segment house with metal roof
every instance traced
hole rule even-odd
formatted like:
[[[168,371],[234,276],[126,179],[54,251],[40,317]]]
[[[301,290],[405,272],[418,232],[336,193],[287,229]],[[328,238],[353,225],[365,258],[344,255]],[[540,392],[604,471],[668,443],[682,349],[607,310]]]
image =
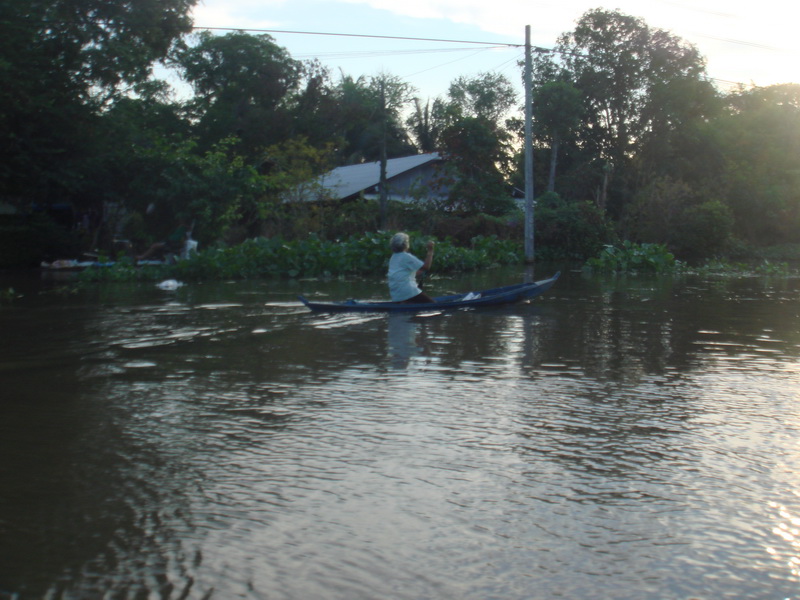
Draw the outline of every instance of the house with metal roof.
[[[387,199],[392,201],[409,202],[414,198],[414,192],[422,190],[428,197],[447,198],[448,190],[439,180],[441,167],[444,161],[438,152],[398,158],[388,159],[386,165]],[[338,167],[318,178],[313,186],[313,193],[307,190],[302,196],[308,201],[323,199],[343,201],[360,197],[375,198],[380,197],[380,161]]]

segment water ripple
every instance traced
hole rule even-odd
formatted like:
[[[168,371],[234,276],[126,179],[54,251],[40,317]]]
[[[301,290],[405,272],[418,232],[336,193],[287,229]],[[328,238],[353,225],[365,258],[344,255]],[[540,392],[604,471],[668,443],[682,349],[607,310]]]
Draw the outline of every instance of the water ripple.
[[[787,294],[699,285],[668,290],[634,281],[611,291],[566,278],[550,299],[506,310],[459,312],[421,320],[386,316],[314,315],[259,286],[241,292],[185,287],[165,301],[157,290],[135,302],[0,316],[4,336],[16,349],[1,349],[5,394],[0,422],[1,524],[12,544],[0,548],[0,588],[51,598],[323,598],[340,599],[493,598],[797,598],[800,587],[800,492],[797,417],[800,328]],[[44,343],[30,340],[37,326]]]

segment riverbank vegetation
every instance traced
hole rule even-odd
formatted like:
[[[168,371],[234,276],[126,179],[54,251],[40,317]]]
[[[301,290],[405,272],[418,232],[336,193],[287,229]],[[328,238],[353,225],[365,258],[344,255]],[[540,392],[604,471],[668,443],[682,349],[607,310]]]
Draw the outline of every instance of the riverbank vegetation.
[[[711,275],[769,275],[784,276],[797,275],[800,271],[798,267],[797,252],[800,247],[772,247],[761,253],[749,255],[746,260],[736,260],[721,258],[708,259],[700,263],[692,264],[676,259],[664,244],[638,244],[626,241],[617,246],[608,245],[598,255],[587,260],[583,266],[585,271],[596,273],[616,274],[629,273],[673,274],[688,273]]]
[[[328,241],[313,235],[301,240],[290,241],[277,238],[260,238],[248,240],[233,246],[220,245],[173,264],[163,265],[137,266],[128,258],[121,259],[112,266],[87,269],[80,274],[81,281],[116,281],[177,279],[182,281],[267,278],[272,277],[293,278],[359,276],[385,276],[389,254],[389,240],[392,234],[384,232]],[[472,239],[468,246],[454,244],[448,241],[439,242],[436,247],[435,258],[436,272],[468,271],[487,267],[518,264],[522,261],[520,245],[513,241],[479,236]],[[412,233],[412,253],[424,256],[427,237]]]
[[[456,78],[444,97],[424,98],[410,84],[390,74],[334,74],[317,61],[297,61],[268,34],[195,32],[188,13],[195,0],[88,0],[80,5],[62,0],[46,3],[20,0],[3,7],[2,22],[9,24],[0,43],[1,87],[0,120],[0,267],[30,266],[87,252],[116,259],[120,267],[92,277],[122,277],[132,257],[165,236],[183,219],[192,219],[201,254],[172,268],[186,278],[377,272],[378,249],[370,240],[385,241],[386,232],[404,228],[441,241],[437,263],[456,269],[521,259],[524,216],[512,195],[524,187],[521,149],[523,102],[506,76],[492,72]],[[536,53],[534,80],[535,227],[537,259],[636,264],[665,269],[667,255],[686,264],[759,258],[776,265],[791,247],[800,247],[800,84],[719,89],[705,72],[705,60],[690,43],[620,11],[590,10],[546,52]],[[436,151],[446,159],[437,179],[451,190],[444,201],[419,188],[414,202],[384,205],[366,197],[345,203],[317,194],[319,203],[300,202],[297,191],[333,167]],[[178,99],[169,85],[152,74],[156,65],[166,65],[192,88],[191,96]],[[781,247],[781,256],[766,257],[768,247]]]

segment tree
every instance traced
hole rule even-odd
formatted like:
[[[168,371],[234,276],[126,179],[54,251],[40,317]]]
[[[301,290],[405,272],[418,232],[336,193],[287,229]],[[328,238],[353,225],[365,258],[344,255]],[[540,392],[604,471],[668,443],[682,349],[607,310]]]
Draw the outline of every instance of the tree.
[[[180,104],[169,100],[169,88],[164,82],[150,81],[134,86],[135,96],[120,96],[100,115],[92,132],[96,139],[81,167],[82,183],[80,196],[72,199],[73,206],[90,214],[103,214],[103,221],[94,220],[91,232],[91,247],[106,246],[114,237],[118,223],[128,211],[142,211],[159,192],[155,188],[160,180],[159,172],[153,170],[153,160],[143,158],[152,148],[169,146],[190,138],[191,127]],[[166,226],[174,228],[174,215],[170,214]],[[162,168],[167,166],[169,159],[165,158]],[[148,185],[146,181],[147,176],[153,177]]]
[[[329,69],[316,60],[303,62],[301,82],[295,93],[291,95],[289,102],[291,117],[291,130],[289,138],[304,138],[310,145],[321,147],[329,143],[341,143],[341,138],[337,138],[334,129],[330,125],[338,119],[339,109],[335,88]]]
[[[93,150],[98,114],[101,108],[130,85],[147,79],[155,62],[165,57],[174,41],[192,27],[188,13],[196,0],[139,0],[132,2],[117,0],[19,0],[0,4],[0,22],[3,28],[0,46],[0,195],[19,204],[68,200],[80,196],[85,181],[82,171]]]
[[[338,118],[328,125],[332,133],[344,140],[340,162],[344,164],[355,164],[366,161],[379,161],[384,146],[388,157],[397,157],[413,153],[414,149],[403,126],[402,113],[405,107],[411,100],[414,91],[412,87],[395,76],[386,73],[370,77],[363,76],[355,78],[344,74],[335,90],[339,108]]]
[[[708,124],[709,135],[713,137],[718,158],[716,168],[707,172],[706,187],[726,201],[734,215],[736,232],[740,239],[758,245],[792,242],[800,242],[800,171],[797,158],[800,154],[800,84],[786,84],[763,88],[741,89],[728,97],[728,111]]]
[[[638,146],[635,164],[637,179],[645,182],[662,177],[682,178],[688,181],[696,181],[708,167],[706,158],[711,150],[709,137],[705,132],[707,122],[719,115],[722,105],[719,95],[709,81],[688,77],[678,77],[655,83],[651,87],[649,100],[643,110],[643,120],[647,125]]]
[[[450,190],[448,209],[470,213],[483,212],[496,215],[503,213],[514,207],[510,189],[506,182],[511,172],[511,134],[505,117],[515,101],[515,94],[509,81],[501,74],[485,73],[472,78],[458,78],[450,86],[447,99],[436,114],[437,126],[441,128],[440,147],[448,162]]]
[[[193,86],[195,94],[192,104],[198,122],[196,129],[202,149],[207,150],[221,140],[234,136],[240,140],[240,152],[254,159],[267,146],[285,140],[291,130],[289,106],[290,93],[295,92],[301,82],[302,64],[291,58],[287,50],[277,45],[270,35],[251,35],[237,32],[219,36],[206,31],[197,35],[197,44],[183,48],[176,54],[175,63],[181,70],[183,78]]]
[[[539,249],[538,253],[550,259],[576,259],[585,260],[597,254],[604,245],[615,241],[613,229],[605,213],[594,204],[588,201],[569,201],[552,192],[546,192],[537,198],[535,209],[536,238]]]
[[[514,105],[516,101],[516,94],[508,79],[501,74],[495,73],[483,73],[471,78],[460,77],[452,82],[448,91],[449,103],[455,117],[472,117],[498,123]]]
[[[572,75],[554,53],[537,52],[533,57],[532,82],[534,177],[537,181],[535,189],[554,192],[558,175],[559,196],[566,201],[595,199],[597,206],[598,188],[597,181],[603,177],[603,165],[594,149],[585,144],[586,110],[582,93],[572,80]],[[520,189],[524,188],[524,156],[519,152],[515,158],[514,185]],[[521,142],[524,135],[523,123],[520,119],[516,124],[515,134]]]
[[[128,215],[139,215],[151,232],[156,232],[163,236],[183,217],[195,221],[195,236],[204,243],[222,238],[231,227],[240,226],[246,230],[257,223],[260,216],[258,208],[269,184],[255,167],[236,151],[237,140],[232,138],[222,141],[206,152],[199,152],[194,141],[181,139],[161,142],[148,147],[141,147],[136,150],[138,168],[128,181]]]
[[[639,242],[664,244],[681,259],[696,259],[712,257],[726,250],[733,231],[733,216],[728,206],[716,199],[708,200],[701,189],[694,188],[683,181],[667,177],[650,180],[638,189],[635,198],[626,211],[625,228],[627,238]]]
[[[505,145],[506,139],[491,122],[474,117],[466,117],[459,120],[444,131],[442,135],[442,147],[447,160],[447,167],[451,174],[449,178],[450,190],[447,209],[467,213],[484,213],[492,215],[500,215],[513,208],[513,202],[509,187],[506,183],[505,173],[499,167],[508,163],[508,153]]]
[[[680,87],[696,90],[704,86],[708,90],[705,73],[705,63],[695,47],[665,31],[651,28],[641,19],[613,11],[597,9],[584,13],[573,32],[565,34],[559,38],[557,49],[574,84],[584,95],[586,125],[581,130],[581,143],[623,176],[619,179],[623,186],[630,186],[633,179],[628,167],[650,135],[659,135],[680,125],[679,117],[684,114],[684,103],[693,97],[676,94]],[[621,189],[614,212],[620,214],[626,193]],[[667,98],[673,103],[667,111],[664,103]]]
[[[406,124],[416,142],[417,148],[424,153],[434,152],[438,149],[441,138],[441,129],[443,120],[441,116],[445,110],[443,102],[439,99],[435,99],[432,106],[430,100],[426,102],[423,108],[420,98],[414,98],[414,112],[406,119]]]
[[[574,135],[583,115],[583,109],[581,91],[567,81],[553,81],[544,84],[537,88],[533,96],[533,103],[536,125],[540,134],[549,137],[551,152],[547,191],[551,192],[555,191],[555,181],[559,148],[563,139]]]

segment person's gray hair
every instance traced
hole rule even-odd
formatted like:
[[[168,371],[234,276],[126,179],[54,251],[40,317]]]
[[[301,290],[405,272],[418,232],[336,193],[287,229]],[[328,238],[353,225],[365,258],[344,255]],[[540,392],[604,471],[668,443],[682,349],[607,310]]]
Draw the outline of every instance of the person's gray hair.
[[[409,236],[405,233],[399,232],[392,237],[390,241],[390,247],[392,251],[396,253],[401,252],[408,250],[410,242],[409,241]]]

